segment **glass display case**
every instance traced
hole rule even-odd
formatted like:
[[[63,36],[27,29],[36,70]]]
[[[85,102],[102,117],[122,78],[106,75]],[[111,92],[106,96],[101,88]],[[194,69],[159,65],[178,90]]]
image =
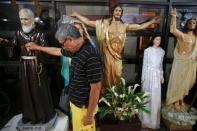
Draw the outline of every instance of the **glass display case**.
[[[60,18],[60,16],[65,15],[69,15],[73,12],[71,11],[76,11],[80,13],[82,15],[92,20],[94,20],[108,17],[109,15],[109,6],[107,1],[97,1],[93,0],[95,1],[89,1],[88,3],[79,1],[67,2],[55,2],[56,14],[56,23]],[[90,34],[93,38],[95,35],[95,29],[87,27]]]

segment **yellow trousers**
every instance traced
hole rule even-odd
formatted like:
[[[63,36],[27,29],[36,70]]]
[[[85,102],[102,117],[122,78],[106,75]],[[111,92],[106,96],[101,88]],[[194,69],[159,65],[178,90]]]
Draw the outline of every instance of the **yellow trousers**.
[[[73,131],[96,131],[95,123],[95,119],[92,124],[85,126],[83,124],[83,120],[86,116],[87,114],[87,108],[84,107],[80,108],[76,106],[70,102],[70,104],[72,115],[72,119]],[[98,107],[97,107],[94,113],[94,115],[95,115],[98,109]]]

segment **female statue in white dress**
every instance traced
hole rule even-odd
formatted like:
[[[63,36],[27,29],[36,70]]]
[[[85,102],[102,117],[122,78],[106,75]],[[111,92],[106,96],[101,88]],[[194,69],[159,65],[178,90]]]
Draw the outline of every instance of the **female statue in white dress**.
[[[163,72],[163,58],[165,53],[163,49],[160,47],[161,39],[161,34],[156,34],[156,35],[152,37],[151,44],[144,52],[143,64],[142,73],[142,90],[149,93],[150,94],[149,101],[146,106],[147,106],[150,111],[150,114],[142,112],[140,114],[140,118],[142,123],[142,127],[145,128],[157,129],[160,128],[160,119],[161,99],[161,83],[165,82],[164,81]]]

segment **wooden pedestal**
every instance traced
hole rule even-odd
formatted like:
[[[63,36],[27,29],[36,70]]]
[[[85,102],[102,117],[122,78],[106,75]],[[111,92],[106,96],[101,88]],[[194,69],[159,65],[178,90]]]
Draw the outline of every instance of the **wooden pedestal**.
[[[107,120],[108,121],[105,120],[101,122],[100,123],[100,131],[141,131],[141,122],[137,116],[136,118],[135,118],[130,122],[126,123],[122,122],[114,123],[110,122],[110,119],[109,121]]]
[[[192,131],[192,125],[178,125],[169,121],[165,119],[163,119],[163,121],[165,125],[166,126],[168,131]]]

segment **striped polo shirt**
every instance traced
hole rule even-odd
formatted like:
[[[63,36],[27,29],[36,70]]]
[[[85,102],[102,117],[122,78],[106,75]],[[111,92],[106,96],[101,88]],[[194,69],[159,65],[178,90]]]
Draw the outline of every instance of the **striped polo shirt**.
[[[97,49],[91,45],[91,43],[87,41],[86,40],[84,44],[80,49],[80,50],[71,56],[69,52],[68,52],[63,49],[61,51],[63,56],[68,56],[72,57],[71,66],[71,74],[69,86],[69,98],[71,102],[75,105],[79,107],[86,106],[87,108],[88,104],[90,91],[90,83],[95,83],[101,81],[102,77],[102,70],[101,59]]]

